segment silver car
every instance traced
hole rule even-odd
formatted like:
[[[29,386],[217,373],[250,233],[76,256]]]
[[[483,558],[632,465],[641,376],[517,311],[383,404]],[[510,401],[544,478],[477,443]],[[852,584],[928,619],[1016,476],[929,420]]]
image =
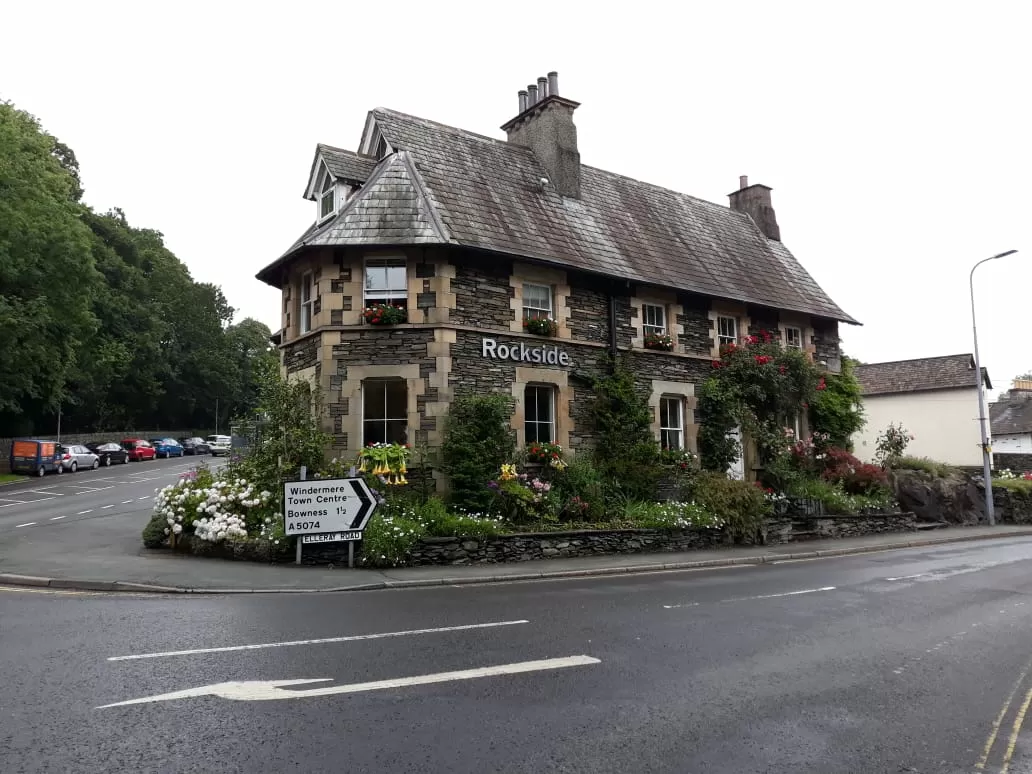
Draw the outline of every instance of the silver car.
[[[58,452],[61,456],[60,462],[63,470],[73,473],[80,469],[97,469],[100,465],[100,457],[82,445],[61,445]]]

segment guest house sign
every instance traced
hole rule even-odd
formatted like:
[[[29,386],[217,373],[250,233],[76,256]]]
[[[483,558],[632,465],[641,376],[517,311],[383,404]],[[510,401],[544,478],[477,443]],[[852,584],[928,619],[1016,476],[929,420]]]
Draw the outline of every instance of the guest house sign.
[[[482,343],[482,357],[527,363],[547,365],[572,366],[572,361],[568,353],[555,345],[529,345],[525,343],[499,344],[496,339],[484,337]]]

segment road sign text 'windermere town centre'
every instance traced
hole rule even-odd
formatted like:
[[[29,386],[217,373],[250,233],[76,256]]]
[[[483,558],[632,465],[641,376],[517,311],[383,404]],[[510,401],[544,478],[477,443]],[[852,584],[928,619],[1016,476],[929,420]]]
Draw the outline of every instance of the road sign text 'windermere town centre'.
[[[335,537],[339,540],[358,540],[377,504],[364,480],[358,478],[322,480],[285,482],[284,489],[285,530],[286,535],[306,535],[316,533],[346,533],[346,536]],[[322,542],[334,538],[324,538],[304,542]]]

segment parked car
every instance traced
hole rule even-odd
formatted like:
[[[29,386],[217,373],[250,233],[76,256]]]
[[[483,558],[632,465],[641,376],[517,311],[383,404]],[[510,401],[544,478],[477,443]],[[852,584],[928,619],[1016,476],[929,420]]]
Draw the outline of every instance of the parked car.
[[[156,455],[155,449],[147,440],[141,439],[125,439],[121,441],[121,446],[127,451],[129,460],[134,461],[153,460]]]
[[[80,469],[97,469],[100,465],[100,457],[83,445],[59,445],[59,451],[61,458],[61,464],[64,470],[73,473]]]
[[[184,447],[176,440],[171,438],[157,439],[150,439],[150,443],[154,447],[156,456],[165,458],[180,457],[184,456]]]
[[[231,449],[231,440],[230,436],[222,435],[211,435],[206,439],[210,452],[212,456],[229,456]]]
[[[113,442],[102,442],[94,441],[84,444],[87,448],[99,456],[101,466],[109,466],[114,463],[119,464],[127,464],[129,460],[128,452],[118,444]]]
[[[10,470],[14,473],[26,473],[42,477],[49,472],[60,474],[64,471],[60,461],[59,445],[56,441],[32,440],[15,440],[12,444],[10,460]]]
[[[210,453],[210,448],[203,438],[196,437],[178,439],[183,448],[186,455],[201,455]]]

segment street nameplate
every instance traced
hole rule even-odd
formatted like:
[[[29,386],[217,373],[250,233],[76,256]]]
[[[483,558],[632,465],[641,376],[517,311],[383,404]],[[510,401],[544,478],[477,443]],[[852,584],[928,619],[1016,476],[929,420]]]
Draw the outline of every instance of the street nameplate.
[[[354,541],[362,540],[362,531],[349,531],[348,532],[318,533],[301,535],[301,541],[305,544],[311,544],[331,542]]]
[[[298,535],[317,533],[332,533],[361,532],[365,527],[377,504],[372,492],[361,478],[347,478],[285,482],[284,489],[285,534]]]

